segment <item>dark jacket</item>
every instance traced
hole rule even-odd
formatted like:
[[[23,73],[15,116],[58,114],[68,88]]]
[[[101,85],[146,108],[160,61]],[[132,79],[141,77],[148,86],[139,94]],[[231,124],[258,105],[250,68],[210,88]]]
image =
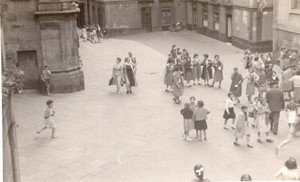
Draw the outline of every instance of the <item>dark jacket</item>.
[[[267,91],[266,95],[266,99],[271,111],[274,112],[279,112],[284,109],[285,105],[284,96],[282,91],[278,89],[272,89],[268,91]]]

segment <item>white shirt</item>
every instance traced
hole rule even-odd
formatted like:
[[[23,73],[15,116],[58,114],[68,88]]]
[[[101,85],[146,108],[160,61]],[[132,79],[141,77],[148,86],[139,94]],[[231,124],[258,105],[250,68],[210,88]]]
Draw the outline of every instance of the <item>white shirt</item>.
[[[227,98],[225,108],[227,112],[229,112],[229,108],[234,108],[234,102],[229,98]]]
[[[297,170],[297,169],[290,170],[285,167],[281,168],[275,175],[277,177],[281,177],[282,180],[299,180],[300,176]]]

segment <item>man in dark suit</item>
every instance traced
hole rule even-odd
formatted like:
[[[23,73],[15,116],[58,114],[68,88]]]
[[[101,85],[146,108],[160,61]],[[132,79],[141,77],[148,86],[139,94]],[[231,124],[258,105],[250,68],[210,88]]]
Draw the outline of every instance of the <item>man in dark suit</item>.
[[[270,113],[270,118],[271,130],[272,130],[274,135],[277,135],[278,131],[278,126],[280,114],[280,111],[284,109],[285,107],[284,96],[282,91],[278,89],[278,85],[276,84],[277,85],[273,85],[271,90],[267,91],[266,96],[267,102],[270,108],[271,114]]]

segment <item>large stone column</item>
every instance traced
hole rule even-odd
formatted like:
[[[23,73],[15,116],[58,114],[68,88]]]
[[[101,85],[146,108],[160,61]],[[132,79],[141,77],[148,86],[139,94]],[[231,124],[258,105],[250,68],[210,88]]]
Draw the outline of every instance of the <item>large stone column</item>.
[[[48,65],[52,73],[52,81],[51,92],[72,92],[82,90],[84,89],[84,79],[79,60],[79,54],[78,50],[79,44],[79,39],[77,34],[76,15],[79,11],[79,9],[72,6],[71,0],[54,0],[50,1],[44,0],[40,0],[38,4],[38,10],[35,14],[38,20],[39,33],[41,42],[43,67],[44,66]]]

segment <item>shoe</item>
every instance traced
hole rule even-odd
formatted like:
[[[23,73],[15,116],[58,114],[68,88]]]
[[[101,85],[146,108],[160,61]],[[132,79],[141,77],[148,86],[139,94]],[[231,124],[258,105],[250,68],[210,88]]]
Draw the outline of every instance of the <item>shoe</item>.
[[[220,89],[221,89],[221,86],[217,87]]]
[[[198,85],[203,85],[200,83],[198,83]]]
[[[257,142],[259,143],[263,143],[261,139],[258,139]]]
[[[255,126],[256,125],[252,124],[252,128],[255,128]]]
[[[223,128],[226,130],[228,130],[230,129],[224,126]]]
[[[269,139],[265,140],[269,143],[273,143],[273,140]]]
[[[129,93],[132,94],[132,91],[130,89]]]
[[[198,138],[198,141],[202,141],[202,138]]]
[[[240,146],[241,145],[236,142],[234,142],[232,143],[236,146]]]
[[[277,135],[277,133],[272,133],[275,135]]]
[[[51,139],[57,139],[59,137],[55,136],[52,136]]]
[[[234,130],[235,130],[235,127],[234,126],[230,127]]]
[[[207,138],[204,138],[205,141],[207,141]]]
[[[193,141],[190,137],[186,137],[186,139],[184,140],[189,141]]]
[[[171,92],[169,90],[165,90],[165,92]]]
[[[127,91],[126,94],[129,94],[129,91]]]
[[[248,148],[252,148],[254,147],[248,144],[247,145]]]

